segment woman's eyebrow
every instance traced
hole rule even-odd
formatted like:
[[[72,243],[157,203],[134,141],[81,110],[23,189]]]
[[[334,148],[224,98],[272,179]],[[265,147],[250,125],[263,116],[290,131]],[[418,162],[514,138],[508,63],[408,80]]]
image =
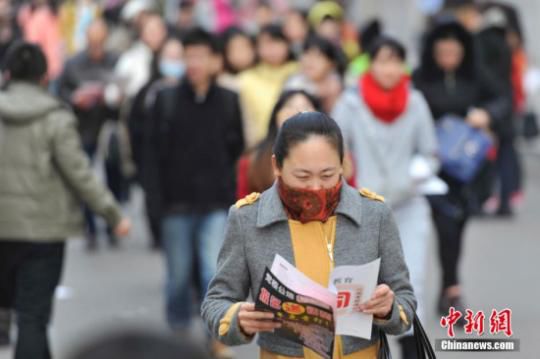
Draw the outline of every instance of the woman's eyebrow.
[[[300,175],[307,174],[311,175],[313,172],[309,170],[305,169],[296,169],[292,172],[296,175]],[[319,172],[319,173],[323,173],[332,172],[336,170],[336,167],[327,167],[329,168],[325,168],[320,171]]]
[[[336,167],[328,167],[330,168],[326,168],[321,171],[321,173],[333,171],[337,170],[336,169]]]
[[[306,169],[296,169],[292,171],[294,172],[292,173],[297,174],[311,174],[312,172]]]

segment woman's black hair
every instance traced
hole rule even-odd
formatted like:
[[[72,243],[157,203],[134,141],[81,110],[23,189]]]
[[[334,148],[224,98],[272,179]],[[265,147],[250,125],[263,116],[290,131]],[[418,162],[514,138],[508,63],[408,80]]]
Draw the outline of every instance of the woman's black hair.
[[[6,54],[2,65],[2,69],[8,72],[11,80],[38,83],[43,79],[47,72],[47,60],[41,48],[37,45],[21,41],[17,41],[10,46]]]
[[[220,39],[221,44],[221,48],[225,70],[229,73],[236,74],[238,73],[238,70],[234,69],[228,58],[228,45],[234,38],[239,37],[243,37],[247,39],[253,47],[255,52],[255,43],[254,38],[244,31],[238,27],[232,26],[225,30],[222,34]]]
[[[373,43],[370,47],[368,51],[369,57],[372,60],[374,60],[378,54],[383,48],[387,48],[397,57],[404,62],[406,59],[406,51],[404,46],[397,40],[393,38],[386,36],[379,36]]]
[[[347,61],[346,56],[341,49],[328,39],[322,37],[317,35],[309,36],[304,45],[304,52],[314,49],[319,51],[330,61],[335,65],[336,70],[341,77],[345,73],[347,65]]]
[[[274,24],[269,24],[262,27],[257,36],[257,40],[258,39],[265,34],[274,40],[281,41],[287,44],[288,48],[288,56],[287,60],[290,61],[294,59],[294,54],[291,48],[290,42],[286,36],[281,25],[272,23]]]
[[[314,112],[302,112],[292,117],[285,122],[279,131],[273,148],[273,152],[275,156],[278,168],[281,168],[285,159],[289,155],[291,148],[300,143],[305,141],[311,136],[315,135],[322,136],[333,146],[338,153],[341,162],[343,162],[344,154],[344,145],[341,130],[335,121],[327,115],[321,112]]]

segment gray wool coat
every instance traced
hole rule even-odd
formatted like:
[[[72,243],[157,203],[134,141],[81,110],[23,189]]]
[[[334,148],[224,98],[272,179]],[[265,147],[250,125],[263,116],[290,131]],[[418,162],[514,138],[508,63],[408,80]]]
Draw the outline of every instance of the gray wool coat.
[[[229,214],[225,240],[219,255],[217,272],[210,285],[202,306],[202,317],[212,334],[226,345],[239,345],[249,343],[253,338],[245,336],[238,325],[236,312],[234,316],[226,333],[219,334],[220,321],[231,306],[235,303],[245,301],[249,294],[255,298],[266,266],[270,268],[276,252],[294,265],[294,258],[287,216],[279,197],[276,183],[271,188],[264,192],[256,202],[238,208],[232,205]],[[336,236],[334,251],[336,266],[345,265],[361,265],[381,257],[379,278],[378,282],[388,284],[395,294],[391,317],[387,320],[375,319],[371,340],[352,337],[343,337],[344,354],[350,354],[376,343],[379,339],[377,327],[382,328],[387,334],[401,334],[410,328],[417,303],[410,283],[408,270],[404,259],[398,231],[390,210],[386,204],[361,196],[358,190],[344,183],[341,192],[340,202],[336,210],[337,217]],[[302,346],[278,337],[271,333],[260,333],[257,344],[268,351],[287,356],[303,356]],[[401,318],[399,304],[409,320]]]

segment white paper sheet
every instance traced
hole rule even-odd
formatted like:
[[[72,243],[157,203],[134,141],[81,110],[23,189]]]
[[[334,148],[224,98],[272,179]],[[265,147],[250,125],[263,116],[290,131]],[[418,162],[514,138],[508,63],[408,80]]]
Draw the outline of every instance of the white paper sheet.
[[[409,174],[413,180],[418,181],[423,181],[427,179],[433,175],[432,171],[427,161],[424,157],[419,155],[416,155],[412,158],[409,169]]]
[[[416,187],[417,193],[421,195],[445,195],[448,191],[448,185],[441,179],[434,174],[432,172],[426,159],[419,155],[415,155],[410,163],[409,174],[414,181],[418,183]]]
[[[449,189],[447,183],[437,176],[434,176],[419,184],[416,188],[419,194],[426,195],[442,195],[447,194]]]
[[[330,289],[337,293],[336,309],[334,310],[336,326],[336,335],[348,335],[367,339],[371,339],[373,315],[362,313],[357,310],[357,306],[368,301],[376,288],[380,264],[380,258],[363,265],[357,266],[340,266],[335,268],[331,274],[330,281]]]

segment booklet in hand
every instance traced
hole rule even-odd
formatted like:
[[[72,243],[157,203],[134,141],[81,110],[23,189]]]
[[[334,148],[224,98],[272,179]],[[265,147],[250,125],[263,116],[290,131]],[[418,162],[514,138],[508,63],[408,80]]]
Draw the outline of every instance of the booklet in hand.
[[[314,351],[326,359],[331,359],[333,352],[335,335],[347,335],[370,339],[372,330],[372,315],[359,312],[356,308],[362,303],[368,301],[376,287],[380,263],[380,259],[358,266],[339,266],[332,270],[328,289],[309,278],[280,256],[276,255],[271,269],[266,268],[255,303],[256,310],[273,312],[277,321],[282,322],[282,327],[275,330],[274,334],[302,345]]]

